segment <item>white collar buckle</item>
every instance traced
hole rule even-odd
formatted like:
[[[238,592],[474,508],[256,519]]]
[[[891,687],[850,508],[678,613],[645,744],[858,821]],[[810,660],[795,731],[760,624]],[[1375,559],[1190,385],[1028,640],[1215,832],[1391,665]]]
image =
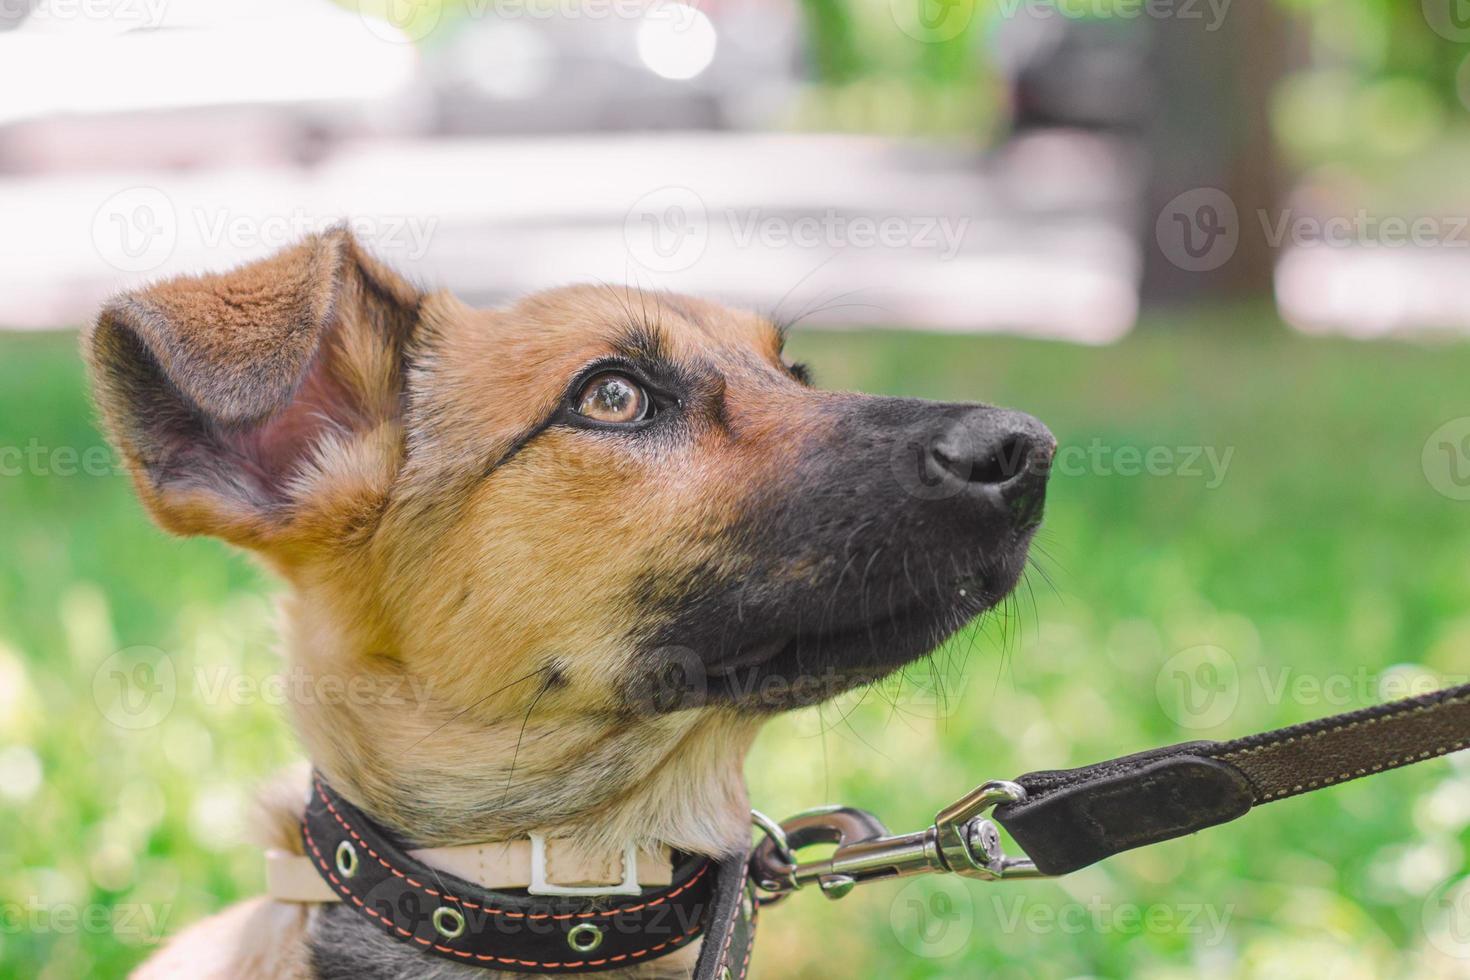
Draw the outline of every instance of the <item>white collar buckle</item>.
[[[537,896],[558,896],[639,895],[642,891],[639,881],[638,849],[631,841],[626,845],[623,854],[623,879],[620,883],[605,885],[575,886],[558,885],[547,881],[546,836],[538,833],[530,833],[531,850],[530,863],[530,882],[526,889],[529,894]]]

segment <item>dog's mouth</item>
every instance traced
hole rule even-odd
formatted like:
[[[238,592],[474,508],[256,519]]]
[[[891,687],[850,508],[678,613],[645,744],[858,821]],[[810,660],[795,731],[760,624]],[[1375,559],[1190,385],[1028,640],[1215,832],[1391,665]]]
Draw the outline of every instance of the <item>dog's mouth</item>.
[[[757,713],[776,713],[823,702],[862,685],[875,682],[927,654],[980,615],[997,606],[1014,587],[1024,569],[1029,533],[1000,561],[988,563],[982,571],[954,577],[927,594],[915,595],[887,610],[861,615],[865,603],[856,603],[858,614],[839,619],[825,614],[824,604],[814,596],[807,602],[795,601],[783,609],[746,610],[741,627],[700,616],[681,616],[657,632],[656,642],[648,645],[657,667],[639,681],[635,701],[659,712],[709,705],[723,705]],[[707,625],[724,625],[718,633],[693,625],[703,617]],[[889,592],[889,582],[882,582],[874,591]]]

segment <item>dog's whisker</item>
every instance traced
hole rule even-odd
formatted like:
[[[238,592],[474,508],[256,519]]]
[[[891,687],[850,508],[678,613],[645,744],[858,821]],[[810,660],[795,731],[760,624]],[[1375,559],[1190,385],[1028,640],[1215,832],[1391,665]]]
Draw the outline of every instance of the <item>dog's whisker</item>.
[[[549,663],[514,680],[488,693],[474,702],[454,713],[451,717],[427,734],[418,739],[407,748],[406,752],[411,752],[421,744],[490,699],[503,692],[538,675],[555,668],[557,664]]]
[[[556,675],[552,674],[543,684],[531,701],[525,713],[512,756],[507,774],[505,788],[502,800],[502,807],[508,798],[520,751],[527,727],[532,713],[542,697],[555,683]]]

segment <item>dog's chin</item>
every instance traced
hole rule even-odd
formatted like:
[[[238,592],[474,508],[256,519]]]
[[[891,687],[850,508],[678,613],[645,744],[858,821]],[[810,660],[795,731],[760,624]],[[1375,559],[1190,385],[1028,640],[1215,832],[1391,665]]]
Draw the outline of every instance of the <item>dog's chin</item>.
[[[754,637],[717,662],[702,664],[702,676],[693,679],[704,704],[724,706],[753,713],[777,713],[817,704],[885,677],[928,654],[976,618],[999,604],[1014,588],[1026,563],[1024,550],[1012,559],[952,582],[946,590],[870,620],[828,624],[822,629]]]

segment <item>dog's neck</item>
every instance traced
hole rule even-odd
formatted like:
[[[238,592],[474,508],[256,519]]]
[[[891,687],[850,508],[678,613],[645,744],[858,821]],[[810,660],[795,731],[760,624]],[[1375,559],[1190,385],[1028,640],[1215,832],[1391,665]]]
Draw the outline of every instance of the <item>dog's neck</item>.
[[[423,679],[406,673],[394,660],[351,648],[347,635],[298,617],[287,604],[292,664],[311,678],[348,675],[349,682],[332,686],[344,695],[311,697],[294,704],[295,724],[310,759],[342,793],[376,821],[420,847],[518,839],[534,831],[552,837],[570,836],[613,854],[629,843],[665,846],[715,857],[748,845],[751,825],[742,767],[760,720],[730,710],[699,708],[669,714],[569,713],[536,705],[543,692],[531,681],[519,701],[492,715],[439,703]]]

